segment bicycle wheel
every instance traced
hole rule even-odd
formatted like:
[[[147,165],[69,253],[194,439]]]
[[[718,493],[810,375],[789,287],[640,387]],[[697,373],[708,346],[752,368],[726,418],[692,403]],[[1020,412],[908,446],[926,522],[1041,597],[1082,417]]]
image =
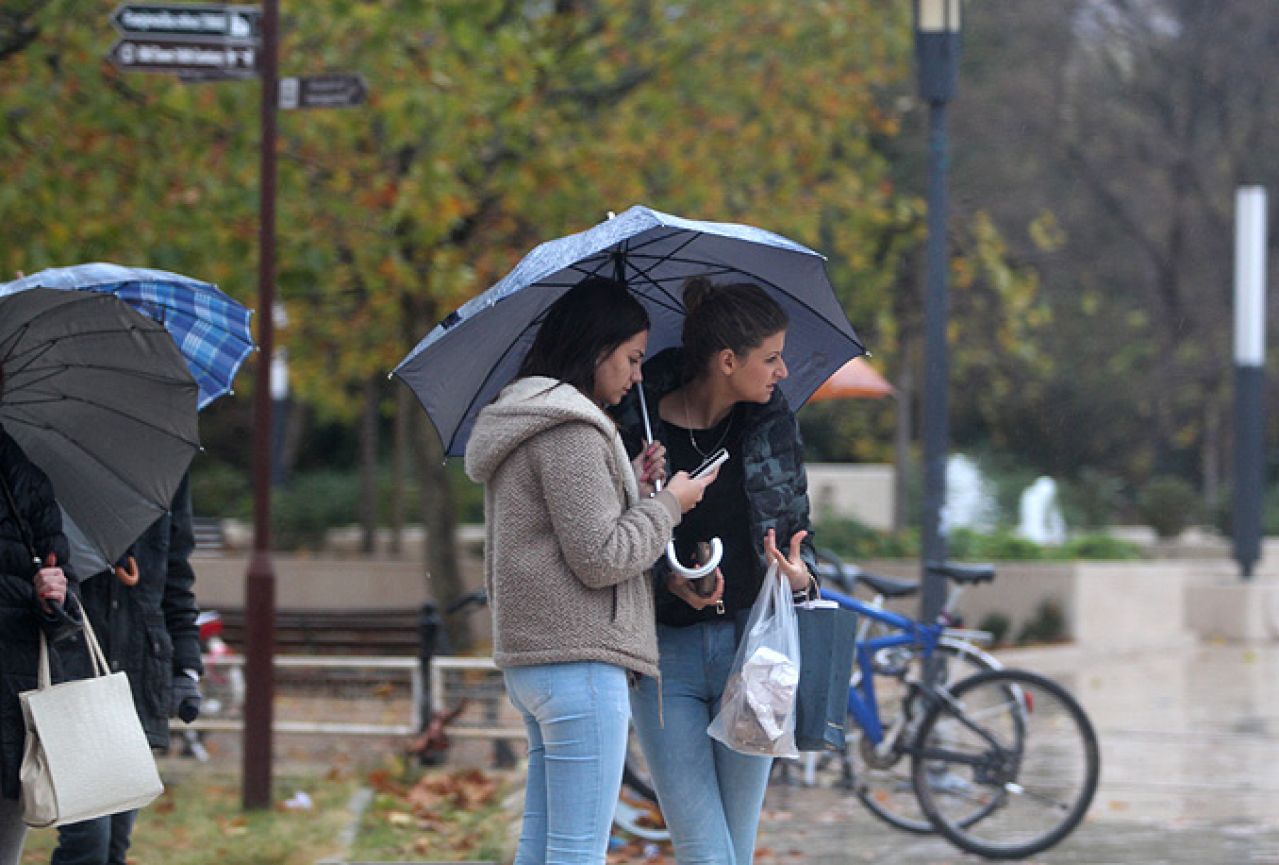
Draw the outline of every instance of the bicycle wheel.
[[[627,750],[623,771],[623,782],[614,816],[614,825],[630,834],[649,841],[670,841],[670,834],[660,809],[645,758],[633,728],[628,735]]]
[[[657,798],[645,756],[633,729],[628,733],[627,749],[623,771],[623,785],[629,788],[638,797],[649,802],[656,804]]]
[[[933,833],[933,825],[921,809],[914,790],[907,744],[912,742],[926,712],[922,694],[916,683],[922,679],[922,662],[917,652],[905,647],[900,653],[876,660],[876,701],[888,744],[882,749],[875,749],[860,730],[850,735],[845,757],[846,764],[844,785],[850,787],[869,812],[886,823],[902,830],[922,834]],[[937,680],[950,684],[984,671],[1000,668],[998,662],[984,651],[961,640],[942,637],[935,651],[938,661]]]
[[[920,804],[937,831],[961,849],[989,858],[1010,859],[1027,857],[1055,845],[1077,826],[1090,805],[1098,782],[1100,761],[1095,733],[1084,711],[1068,692],[1047,678],[1020,669],[985,672],[962,681],[932,705],[919,730],[913,749],[913,785]]]

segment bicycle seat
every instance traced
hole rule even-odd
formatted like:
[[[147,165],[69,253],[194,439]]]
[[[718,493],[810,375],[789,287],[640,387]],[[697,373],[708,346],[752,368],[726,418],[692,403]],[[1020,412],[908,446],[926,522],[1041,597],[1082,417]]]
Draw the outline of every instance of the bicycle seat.
[[[919,591],[919,584],[915,582],[908,582],[863,572],[856,576],[857,581],[864,583],[878,594],[891,598],[905,597],[915,594]]]
[[[966,584],[976,584],[993,581],[995,577],[995,567],[991,564],[982,564],[966,565],[947,562],[930,562],[925,566],[928,573],[942,576],[957,583]]]

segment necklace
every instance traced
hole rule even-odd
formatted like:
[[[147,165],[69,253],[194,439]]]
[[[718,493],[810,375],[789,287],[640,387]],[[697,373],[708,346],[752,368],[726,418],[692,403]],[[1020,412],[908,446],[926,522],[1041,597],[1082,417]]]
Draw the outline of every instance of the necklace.
[[[733,422],[733,411],[730,407],[727,421],[719,438],[714,445],[704,452],[695,439],[691,424],[692,420],[688,405],[687,390],[683,390],[681,394],[685,417],[689,425],[686,427],[691,445],[701,458],[705,459],[717,451],[726,439]]]

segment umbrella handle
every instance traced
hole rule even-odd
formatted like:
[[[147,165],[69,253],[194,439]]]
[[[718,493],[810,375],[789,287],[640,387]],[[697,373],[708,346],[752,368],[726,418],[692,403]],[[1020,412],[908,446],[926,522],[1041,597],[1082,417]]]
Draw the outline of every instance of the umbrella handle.
[[[675,544],[673,540],[668,543],[666,550],[667,561],[675,572],[687,579],[700,579],[713,573],[720,563],[723,553],[723,545],[721,539],[717,537],[710,541],[711,552],[707,562],[695,568],[689,568],[680,562],[676,553]]]

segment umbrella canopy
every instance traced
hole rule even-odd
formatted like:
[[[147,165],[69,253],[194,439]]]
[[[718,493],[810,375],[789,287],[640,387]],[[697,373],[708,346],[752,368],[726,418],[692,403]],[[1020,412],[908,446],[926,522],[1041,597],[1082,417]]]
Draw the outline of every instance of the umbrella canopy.
[[[199,409],[229,392],[235,375],[246,358],[254,349],[250,325],[252,312],[211,284],[167,271],[102,263],[90,263],[44,270],[0,286],[0,297],[39,287],[61,290],[90,291],[115,295],[135,309],[164,326],[177,345],[199,387]]]
[[[0,394],[0,423],[51,480],[57,500],[72,522],[67,533],[72,543],[72,566],[84,577],[112,562],[166,510],[198,446],[197,387],[183,359],[165,329],[108,294],[31,289],[0,298],[0,367],[3,373],[3,390]]]
[[[393,372],[410,386],[429,415],[450,455],[461,455],[477,414],[515,374],[549,306],[563,293],[589,275],[607,276],[624,282],[646,308],[652,322],[648,348],[652,355],[680,342],[684,310],[681,288],[690,276],[706,276],[718,283],[748,281],[757,283],[779,302],[791,320],[784,355],[791,376],[781,384],[790,405],[799,407],[835,369],[864,350],[835,295],[821,255],[782,236],[751,226],[690,220],[637,206],[588,230],[542,244],[529,252],[505,278],[445,318],[401,362]]]
[[[820,386],[809,399],[809,403],[833,400],[856,398],[881,398],[892,394],[894,390],[892,385],[861,356],[847,362]]]

